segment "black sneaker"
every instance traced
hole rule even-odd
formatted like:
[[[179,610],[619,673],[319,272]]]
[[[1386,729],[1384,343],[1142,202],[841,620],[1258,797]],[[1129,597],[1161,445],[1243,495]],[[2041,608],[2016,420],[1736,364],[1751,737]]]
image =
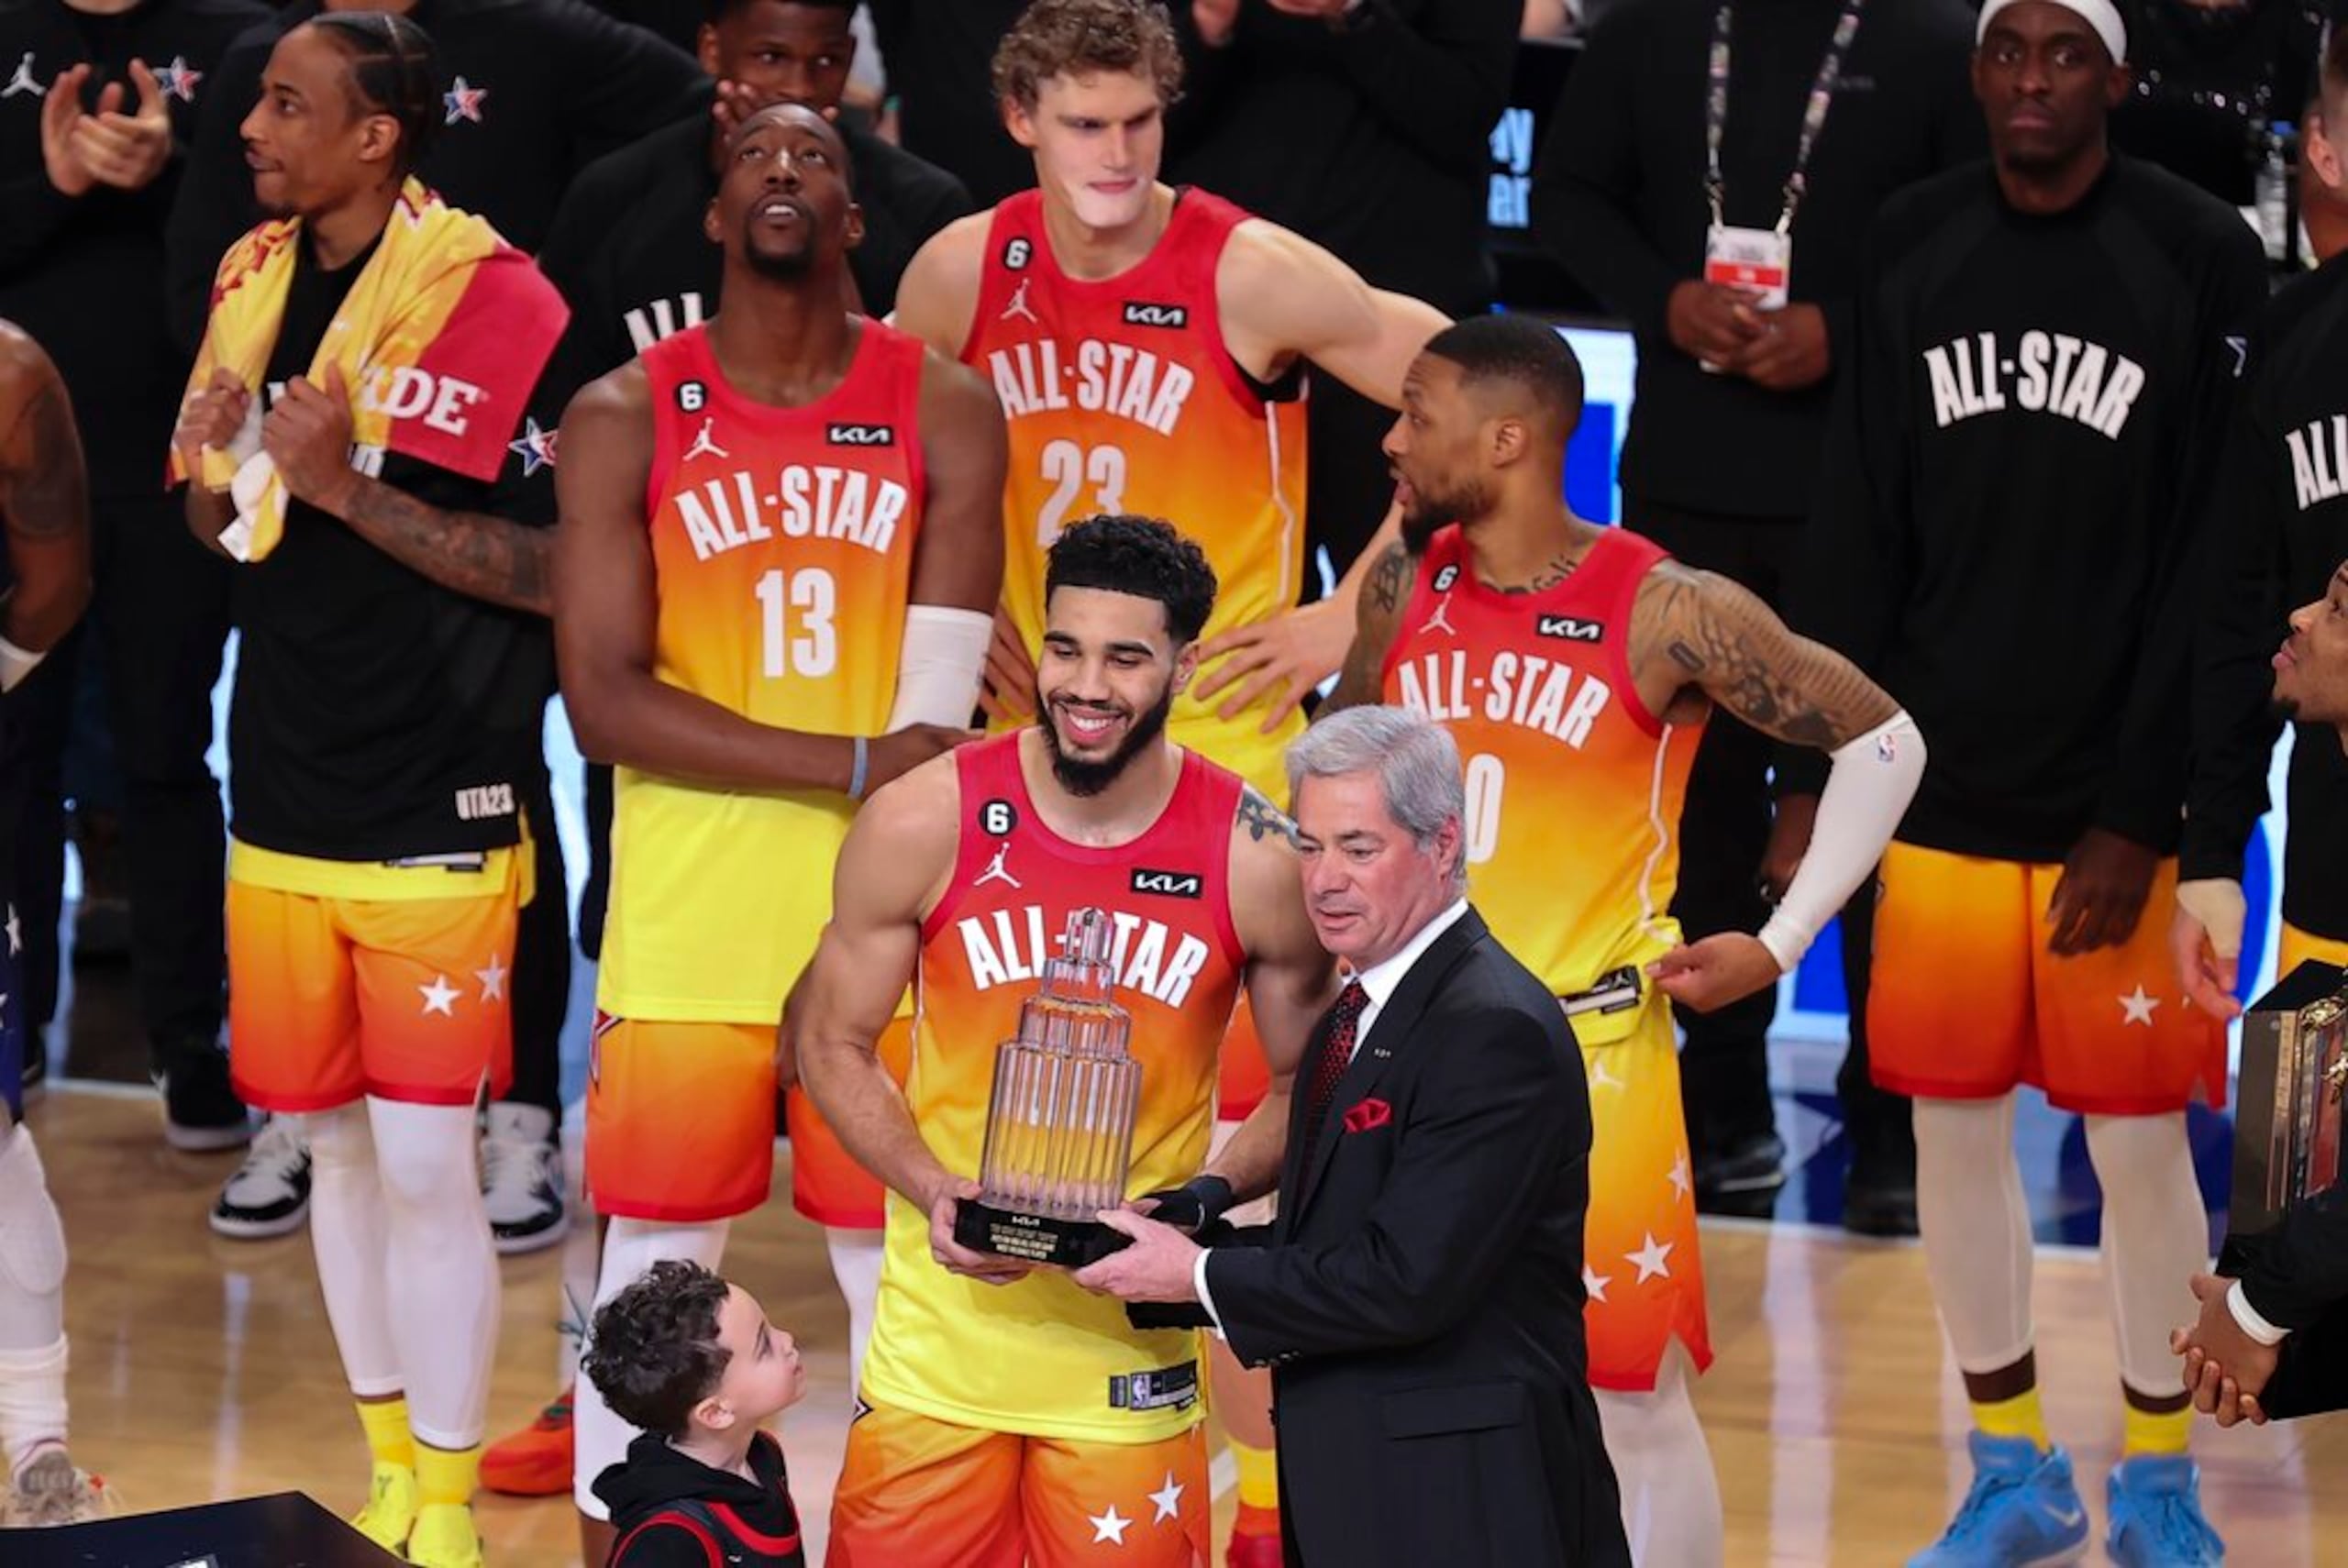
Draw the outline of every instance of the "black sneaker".
[[[1919,1234],[1914,1151],[1911,1143],[1885,1138],[1882,1147],[1855,1150],[1846,1179],[1842,1224],[1851,1233],[1874,1237],[1912,1237]]]
[[[226,1053],[211,1042],[199,1039],[184,1043],[162,1054],[162,1066],[154,1076],[164,1096],[166,1117],[165,1137],[172,1147],[189,1152],[208,1152],[241,1147],[252,1142],[252,1117],[231,1087]]]
[[[502,1255],[524,1253],[554,1244],[567,1233],[569,1220],[563,1187],[563,1169],[553,1115],[540,1107],[499,1102],[489,1105],[481,1146],[481,1182],[495,1247]]]
[[[1785,1185],[1785,1144],[1771,1132],[1744,1139],[1722,1150],[1698,1154],[1692,1163],[1696,1206],[1700,1213],[1740,1218],[1766,1218],[1773,1211],[1778,1193]]]
[[[312,1159],[300,1117],[278,1115],[266,1121],[238,1171],[226,1183],[209,1215],[209,1224],[217,1234],[242,1240],[269,1238],[294,1231],[305,1222],[310,1199]]]

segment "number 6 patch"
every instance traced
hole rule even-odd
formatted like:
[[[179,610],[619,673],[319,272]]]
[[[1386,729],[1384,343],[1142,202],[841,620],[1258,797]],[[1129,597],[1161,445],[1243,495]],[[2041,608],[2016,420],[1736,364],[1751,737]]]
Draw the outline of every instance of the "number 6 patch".
[[[1008,836],[1015,828],[1018,822],[1018,812],[1009,801],[998,798],[987,801],[980,808],[978,820],[982,831],[991,836],[1000,837]]]

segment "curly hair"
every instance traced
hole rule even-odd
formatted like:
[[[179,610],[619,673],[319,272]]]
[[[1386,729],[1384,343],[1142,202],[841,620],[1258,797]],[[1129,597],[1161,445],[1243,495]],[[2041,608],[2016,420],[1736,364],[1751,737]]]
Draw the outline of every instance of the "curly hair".
[[[1201,547],[1163,520],[1129,514],[1096,515],[1069,525],[1047,553],[1046,601],[1060,587],[1096,589],[1152,600],[1161,603],[1170,634],[1178,646],[1196,640],[1212,613],[1218,589],[1217,579]]]
[[[1170,106],[1179,97],[1183,65],[1178,39],[1159,0],[1034,0],[1000,44],[992,61],[992,83],[996,96],[1033,112],[1043,83],[1057,76],[1126,72],[1155,83],[1161,104]]]
[[[692,1409],[716,1389],[732,1354],[718,1340],[718,1315],[730,1292],[729,1284],[714,1273],[690,1261],[659,1261],[595,1313],[580,1365],[613,1411],[638,1429],[674,1440],[687,1435]]]

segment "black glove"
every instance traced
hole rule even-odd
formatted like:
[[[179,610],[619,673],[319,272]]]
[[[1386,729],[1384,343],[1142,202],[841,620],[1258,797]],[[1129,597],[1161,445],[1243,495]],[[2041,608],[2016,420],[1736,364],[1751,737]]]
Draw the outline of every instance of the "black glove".
[[[1154,1203],[1148,1217],[1194,1235],[1222,1216],[1234,1203],[1234,1191],[1229,1182],[1218,1176],[1202,1175],[1179,1187],[1150,1192],[1136,1201]]]

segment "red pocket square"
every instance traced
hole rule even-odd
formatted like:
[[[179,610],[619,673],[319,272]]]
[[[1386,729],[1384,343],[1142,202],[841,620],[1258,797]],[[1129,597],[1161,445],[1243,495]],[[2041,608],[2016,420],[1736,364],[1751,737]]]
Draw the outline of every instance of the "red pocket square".
[[[1381,1099],[1371,1098],[1361,1100],[1345,1112],[1343,1121],[1346,1131],[1350,1133],[1369,1131],[1388,1124],[1391,1119],[1391,1106]]]

